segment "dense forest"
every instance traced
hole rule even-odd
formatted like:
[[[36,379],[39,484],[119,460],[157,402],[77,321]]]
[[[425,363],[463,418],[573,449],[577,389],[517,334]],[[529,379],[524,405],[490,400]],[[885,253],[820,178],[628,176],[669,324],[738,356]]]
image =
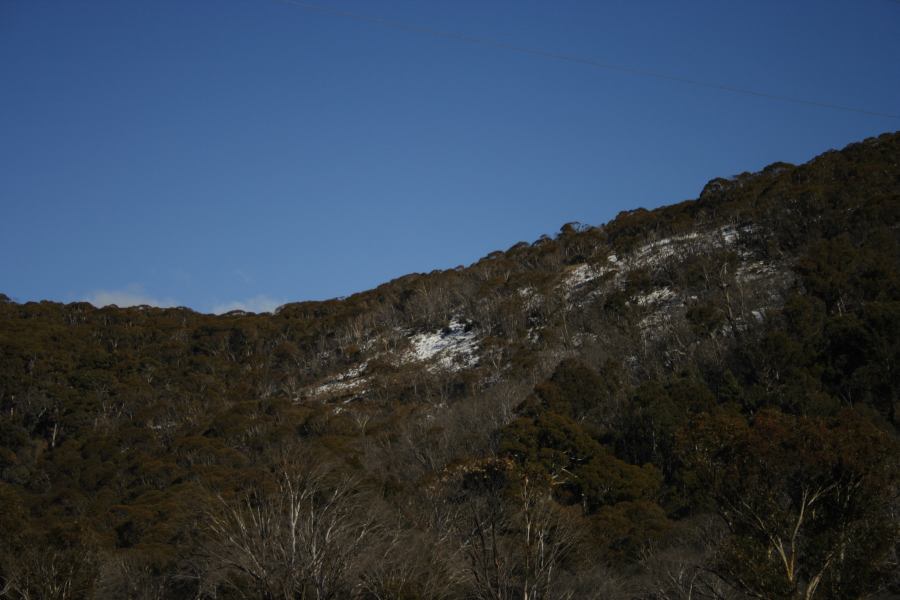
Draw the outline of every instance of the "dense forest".
[[[0,598],[332,599],[832,599],[900,597],[900,134],[887,134],[822,155],[801,167],[783,163],[708,183],[698,198],[651,211],[629,210],[603,226],[564,225],[557,235],[490,254],[471,266],[404,277],[346,299],[287,304],[272,314],[203,315],[186,308],[96,308],[86,303],[15,302],[0,294]]]

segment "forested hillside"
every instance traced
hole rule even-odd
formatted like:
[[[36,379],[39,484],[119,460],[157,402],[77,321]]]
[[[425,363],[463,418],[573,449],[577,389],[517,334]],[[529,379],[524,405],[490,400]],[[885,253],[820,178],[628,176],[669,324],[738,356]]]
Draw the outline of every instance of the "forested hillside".
[[[345,299],[287,304],[273,314],[207,315],[184,309],[94,307],[85,303],[15,303],[0,294],[0,598],[555,599],[900,598],[900,413],[900,134],[884,134],[797,166],[782,163],[707,184],[699,198],[652,211],[630,210],[603,226],[564,225],[557,235],[491,254],[469,267],[407,276]]]

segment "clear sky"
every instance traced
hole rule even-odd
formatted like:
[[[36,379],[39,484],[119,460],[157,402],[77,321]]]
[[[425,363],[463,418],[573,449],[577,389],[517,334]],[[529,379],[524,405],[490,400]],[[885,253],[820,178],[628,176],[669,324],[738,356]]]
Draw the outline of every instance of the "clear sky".
[[[568,220],[599,225],[626,208],[651,207],[695,197],[708,179],[760,168],[777,160],[796,162],[878,133],[900,129],[900,120],[775,101],[618,72],[317,12],[273,0],[0,0],[0,290],[15,299],[187,305],[201,311],[268,308],[287,301],[345,296],[406,273],[465,265],[492,251],[555,232]],[[763,92],[900,114],[900,3],[892,0],[697,1],[455,0],[312,0],[322,6],[533,48]]]

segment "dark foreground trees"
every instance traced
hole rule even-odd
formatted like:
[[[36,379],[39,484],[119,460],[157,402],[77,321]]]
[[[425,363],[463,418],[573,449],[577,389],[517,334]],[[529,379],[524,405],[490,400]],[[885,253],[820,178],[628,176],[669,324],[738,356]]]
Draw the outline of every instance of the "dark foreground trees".
[[[790,416],[775,410],[765,410],[750,420],[736,413],[720,412],[703,415],[679,437],[680,451],[696,483],[711,501],[730,533],[714,568],[716,573],[745,595],[760,598],[861,598],[875,590],[897,567],[896,547],[898,530],[897,507],[900,466],[896,441],[853,410],[845,410],[831,419]]]

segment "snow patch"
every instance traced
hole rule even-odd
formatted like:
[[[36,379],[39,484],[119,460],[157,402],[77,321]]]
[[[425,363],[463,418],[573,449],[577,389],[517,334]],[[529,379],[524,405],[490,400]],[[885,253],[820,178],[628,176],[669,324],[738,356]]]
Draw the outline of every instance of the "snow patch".
[[[435,361],[437,367],[452,371],[456,371],[475,366],[478,361],[476,353],[478,346],[477,334],[474,330],[468,329],[466,324],[455,317],[446,328],[437,331],[413,335],[410,339],[411,348],[404,357],[405,362],[418,362]]]
[[[676,296],[669,287],[664,287],[652,291],[646,294],[637,295],[633,301],[640,306],[648,306],[662,302]]]
[[[562,284],[565,288],[567,293],[569,293],[600,277],[606,273],[609,269],[598,268],[588,264],[581,264],[569,271],[566,275]]]
[[[738,233],[737,229],[733,227],[727,226],[720,229],[720,234],[724,243],[730,245],[736,242],[738,238]]]
[[[699,238],[700,234],[696,232],[692,232],[684,235],[665,238],[646,244],[638,249],[635,254],[638,259],[653,259],[652,262],[667,258],[675,254],[677,245]]]
[[[771,265],[761,261],[757,261],[740,265],[735,274],[736,278],[743,283],[749,282],[770,277],[777,273],[776,268]]]
[[[363,362],[340,374],[328,382],[315,388],[312,392],[313,395],[332,394],[345,392],[356,389],[367,382],[367,378],[359,377],[367,367],[367,362]]]
[[[528,311],[532,310],[541,304],[541,298],[536,289],[532,286],[527,286],[517,290],[517,293],[523,300],[524,309]]]

